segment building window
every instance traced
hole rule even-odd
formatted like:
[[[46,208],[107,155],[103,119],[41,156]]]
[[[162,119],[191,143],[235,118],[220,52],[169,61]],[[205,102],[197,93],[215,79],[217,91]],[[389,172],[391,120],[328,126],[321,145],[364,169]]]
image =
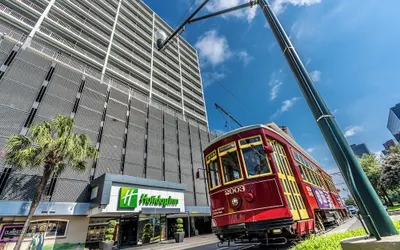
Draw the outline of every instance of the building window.
[[[271,174],[271,169],[269,163],[265,155],[263,144],[261,137],[258,135],[256,136],[240,140],[239,143],[242,152],[243,160],[248,178],[256,177],[262,175]]]
[[[217,163],[216,161],[213,161],[208,165],[210,188],[213,188],[221,185],[220,181],[219,172],[218,168]]]
[[[224,179],[224,184],[225,184],[243,179],[240,165],[238,159],[237,151],[236,147],[235,142],[233,142],[219,148],[218,151],[219,149],[220,162],[222,167]]]
[[[45,220],[47,221],[35,221],[31,222],[28,230],[25,237],[32,237],[39,234],[43,232],[45,237],[65,237],[67,232],[68,225],[68,221],[50,220],[49,221]]]

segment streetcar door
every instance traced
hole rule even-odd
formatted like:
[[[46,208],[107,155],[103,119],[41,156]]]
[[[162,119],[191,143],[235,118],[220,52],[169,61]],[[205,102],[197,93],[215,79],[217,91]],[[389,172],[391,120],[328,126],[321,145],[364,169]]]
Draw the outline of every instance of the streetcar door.
[[[278,170],[278,176],[282,184],[285,196],[289,204],[290,209],[292,213],[294,220],[307,219],[309,218],[304,202],[301,195],[297,184],[285,152],[283,146],[277,141],[268,139],[269,144],[273,147],[274,152],[272,154],[275,164]]]

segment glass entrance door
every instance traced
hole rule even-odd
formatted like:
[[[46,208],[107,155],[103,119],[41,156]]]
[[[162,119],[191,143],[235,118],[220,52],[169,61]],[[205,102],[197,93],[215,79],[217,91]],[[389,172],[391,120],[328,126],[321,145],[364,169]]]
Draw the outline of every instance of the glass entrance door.
[[[137,238],[138,232],[137,234],[138,222],[138,217],[136,216],[134,217],[126,218],[122,218],[120,219],[119,230],[119,245],[122,246],[128,246],[137,245]]]

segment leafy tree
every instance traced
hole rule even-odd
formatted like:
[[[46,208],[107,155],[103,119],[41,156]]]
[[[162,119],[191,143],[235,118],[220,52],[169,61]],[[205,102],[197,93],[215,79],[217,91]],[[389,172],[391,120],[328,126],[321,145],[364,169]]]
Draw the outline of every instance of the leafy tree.
[[[358,158],[361,166],[363,170],[366,174],[373,187],[374,187],[379,196],[381,196],[385,202],[389,204],[390,206],[394,206],[388,195],[386,189],[381,183],[381,164],[374,154],[363,154],[362,158]]]
[[[59,174],[64,171],[66,167],[70,167],[75,170],[80,171],[85,171],[86,165],[86,160],[96,158],[98,153],[95,148],[91,145],[89,136],[82,134],[75,134],[73,131],[74,119],[69,117],[58,115],[55,120],[42,122],[33,126],[30,130],[28,136],[20,135],[12,135],[7,139],[5,148],[6,150],[5,163],[15,168],[24,168],[28,167],[35,168],[43,168],[43,173],[36,189],[36,193],[31,204],[29,212],[26,221],[16,244],[14,250],[19,250],[34,213],[42,197],[43,192],[50,177],[54,174]]]
[[[348,196],[348,197],[344,199],[345,206],[346,204],[347,206],[350,205],[356,205],[355,202],[351,196]]]
[[[400,187],[400,146],[398,143],[397,145],[390,148],[389,151],[389,155],[386,156],[383,161],[382,167],[381,182],[384,187],[390,190],[394,191],[398,191]]]

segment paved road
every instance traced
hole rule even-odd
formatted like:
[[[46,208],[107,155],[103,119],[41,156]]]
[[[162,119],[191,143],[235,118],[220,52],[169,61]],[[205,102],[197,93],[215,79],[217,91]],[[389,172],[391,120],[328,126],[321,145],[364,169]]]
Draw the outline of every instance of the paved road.
[[[358,228],[362,228],[362,224],[361,223],[358,219],[356,222],[349,227],[349,230],[358,229]],[[392,215],[394,216],[390,216],[392,220],[397,221],[395,220],[400,220],[400,215]]]
[[[284,249],[288,249],[288,247],[280,247],[280,248],[269,246],[268,247],[257,244],[238,244],[228,247],[226,243],[222,246],[217,246],[218,241],[215,235],[204,235],[190,238],[185,238],[184,242],[177,244],[172,241],[147,246],[130,248],[132,250],[248,250],[258,250],[265,249],[274,250],[278,249],[282,250]],[[342,232],[363,227],[360,222],[357,218],[353,217],[345,223],[338,227],[333,228],[333,229],[326,233],[328,235],[333,233]],[[400,215],[394,215],[396,216],[391,216],[392,220],[400,220]]]

